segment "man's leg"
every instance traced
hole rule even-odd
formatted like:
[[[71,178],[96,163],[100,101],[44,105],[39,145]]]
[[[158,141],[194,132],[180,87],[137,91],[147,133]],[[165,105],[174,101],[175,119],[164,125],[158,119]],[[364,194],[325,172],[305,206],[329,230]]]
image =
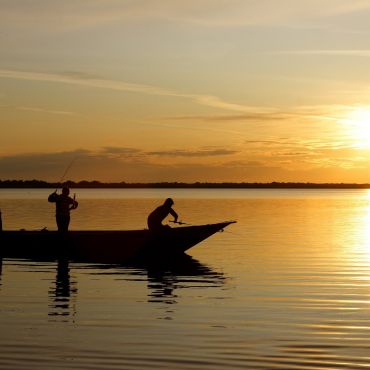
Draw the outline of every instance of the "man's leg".
[[[57,221],[58,231],[64,233],[68,231],[68,229],[70,221],[70,216],[61,215],[57,215],[56,217]]]

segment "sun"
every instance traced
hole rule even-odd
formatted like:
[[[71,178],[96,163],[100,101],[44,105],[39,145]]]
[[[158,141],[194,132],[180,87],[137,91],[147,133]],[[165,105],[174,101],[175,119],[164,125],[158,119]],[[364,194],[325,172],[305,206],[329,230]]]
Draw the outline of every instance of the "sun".
[[[343,119],[340,120],[341,123],[346,125],[346,129],[347,133],[357,148],[370,148],[370,107],[366,108],[357,108],[353,109],[344,115]]]

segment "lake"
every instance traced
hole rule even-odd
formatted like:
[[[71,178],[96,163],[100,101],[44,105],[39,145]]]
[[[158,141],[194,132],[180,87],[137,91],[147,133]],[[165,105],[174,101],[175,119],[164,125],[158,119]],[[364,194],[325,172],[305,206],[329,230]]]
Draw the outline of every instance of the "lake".
[[[74,189],[80,206],[72,214],[71,229],[142,229],[146,227],[146,215],[167,197],[172,197],[180,220],[190,224],[200,224],[231,220],[238,221],[193,248],[177,264],[169,262],[162,268],[62,262],[44,262],[9,259],[2,259],[0,281],[0,369],[9,370],[34,369],[316,369],[361,369],[370,367],[370,192],[366,190],[185,189]],[[0,202],[4,229],[55,229],[54,206],[46,201],[50,189],[0,189]]]

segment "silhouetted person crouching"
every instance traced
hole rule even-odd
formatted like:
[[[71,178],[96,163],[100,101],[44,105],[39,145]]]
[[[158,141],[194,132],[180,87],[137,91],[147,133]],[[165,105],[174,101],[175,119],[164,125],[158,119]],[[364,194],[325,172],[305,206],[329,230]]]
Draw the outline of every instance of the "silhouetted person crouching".
[[[163,204],[150,213],[149,217],[148,215],[147,223],[150,230],[159,230],[171,227],[168,225],[163,225],[162,222],[169,214],[173,216],[174,218],[173,222],[177,223],[178,216],[176,212],[172,209],[174,202],[171,198],[167,198]]]
[[[68,187],[63,187],[62,194],[57,194],[57,190],[48,196],[48,201],[52,203],[56,203],[56,221],[59,232],[67,232],[69,227],[70,219],[70,210],[76,209],[78,206],[78,202],[74,199],[69,196],[70,191]]]

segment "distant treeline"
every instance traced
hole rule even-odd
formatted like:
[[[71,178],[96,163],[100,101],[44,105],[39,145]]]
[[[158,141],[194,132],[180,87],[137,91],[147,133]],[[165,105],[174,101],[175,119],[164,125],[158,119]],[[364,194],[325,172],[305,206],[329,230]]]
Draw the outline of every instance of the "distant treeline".
[[[209,189],[213,188],[220,189],[224,188],[235,189],[249,189],[253,188],[274,189],[274,188],[281,189],[366,189],[370,188],[370,184],[342,183],[313,183],[291,182],[249,183],[243,182],[239,183],[227,182],[218,183],[206,182],[197,182],[193,183],[175,182],[141,183],[132,183],[120,182],[108,183],[96,181],[81,181],[77,182],[71,181],[67,181],[62,183],[72,188],[115,188],[119,189],[132,188],[195,188],[200,189],[205,188]],[[62,186],[58,183],[48,182],[39,180],[0,180],[0,188],[56,188]]]

